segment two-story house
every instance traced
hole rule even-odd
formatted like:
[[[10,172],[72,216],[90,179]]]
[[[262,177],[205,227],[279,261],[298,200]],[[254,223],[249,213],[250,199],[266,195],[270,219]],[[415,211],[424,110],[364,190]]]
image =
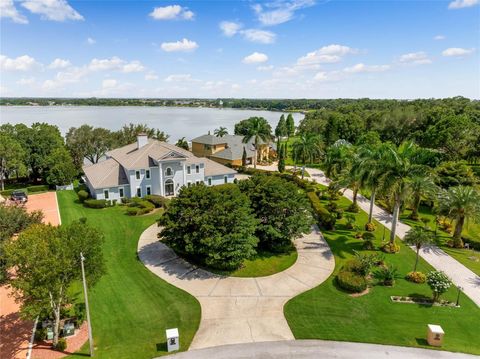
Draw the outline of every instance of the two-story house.
[[[83,168],[86,179],[86,183],[92,196],[97,199],[118,200],[122,198],[141,197],[152,194],[164,196],[175,196],[182,186],[203,183],[208,186],[234,182],[236,171],[206,158],[197,157],[190,152],[183,149],[167,143],[148,138],[146,134],[139,134],[136,142],[108,152],[104,161]]]

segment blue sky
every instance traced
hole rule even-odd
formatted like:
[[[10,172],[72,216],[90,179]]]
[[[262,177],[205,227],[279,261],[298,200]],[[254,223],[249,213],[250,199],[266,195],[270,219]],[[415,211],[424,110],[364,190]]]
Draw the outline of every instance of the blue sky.
[[[324,1],[318,0],[262,1],[77,1],[55,0],[0,0],[1,53],[1,96],[124,97],[207,97],[304,98],[370,97],[375,98],[419,98],[462,96],[480,99],[480,0],[418,1]]]

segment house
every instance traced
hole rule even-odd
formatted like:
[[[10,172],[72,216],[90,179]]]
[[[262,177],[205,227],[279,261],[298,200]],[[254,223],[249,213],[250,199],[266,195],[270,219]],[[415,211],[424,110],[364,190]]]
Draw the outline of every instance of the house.
[[[208,134],[192,139],[192,151],[195,156],[206,157],[221,164],[233,166],[241,166],[244,147],[247,155],[247,164],[253,163],[253,159],[255,155],[254,139],[252,139],[247,143],[243,143],[243,136],[237,135],[226,135],[222,137],[218,137]],[[268,158],[275,150],[272,144],[261,142],[258,147],[258,159],[261,161]]]
[[[86,183],[92,196],[97,199],[118,200],[122,198],[141,197],[152,194],[164,196],[175,196],[182,186],[189,186],[195,184],[203,183],[208,186],[234,182],[236,171],[206,158],[195,157],[191,152],[167,143],[148,138],[146,134],[139,134],[136,142],[108,152],[104,161],[83,168],[86,179]]]

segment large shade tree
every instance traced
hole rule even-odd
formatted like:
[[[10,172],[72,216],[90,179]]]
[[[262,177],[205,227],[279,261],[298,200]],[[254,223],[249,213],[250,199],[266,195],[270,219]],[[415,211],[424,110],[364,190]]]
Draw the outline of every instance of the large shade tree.
[[[17,172],[24,168],[24,161],[25,153],[20,143],[13,138],[8,134],[0,131],[0,187],[3,192],[4,188],[4,180],[9,177],[12,173]]]
[[[81,168],[85,159],[94,164],[99,162],[100,159],[105,155],[107,151],[113,148],[114,140],[112,132],[107,129],[99,127],[94,128],[94,127],[85,124],[77,128],[74,127],[70,128],[66,135],[66,145],[72,156],[75,164],[77,168]]]
[[[257,162],[258,156],[258,147],[261,142],[265,143],[270,141],[272,137],[271,132],[271,128],[266,119],[262,117],[252,117],[248,119],[249,123],[247,130],[243,138],[243,143],[248,143],[253,140],[255,153],[254,160],[254,168],[256,169]]]
[[[463,246],[462,233],[466,220],[472,220],[476,222],[480,221],[480,194],[475,188],[468,186],[456,186],[440,192],[439,197],[439,208],[442,213],[446,213],[448,217],[452,218],[455,222],[455,227],[453,235],[453,245],[457,248],[462,248]]]

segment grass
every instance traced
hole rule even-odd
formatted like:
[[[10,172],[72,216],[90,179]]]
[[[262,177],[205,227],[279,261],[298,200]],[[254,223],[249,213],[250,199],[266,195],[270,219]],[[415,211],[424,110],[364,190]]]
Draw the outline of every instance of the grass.
[[[454,258],[476,274],[480,276],[480,252],[469,249],[462,249],[452,248],[447,245],[447,241],[451,240],[451,235],[437,228],[437,245]],[[480,235],[480,224],[471,222],[464,224],[462,236],[474,239],[474,240],[479,241]],[[419,213],[420,218],[426,218],[430,220],[426,225],[434,231],[435,226],[435,216],[432,212],[430,207],[424,206],[420,206]],[[400,217],[401,221],[411,226],[423,225],[422,221],[415,221],[409,218],[410,210],[405,210]]]
[[[200,319],[200,306],[196,299],[185,292],[165,282],[146,269],[138,259],[136,253],[139,236],[148,226],[154,223],[159,214],[134,217],[126,216],[124,208],[119,206],[105,209],[89,209],[76,202],[76,195],[74,191],[57,191],[62,223],[66,224],[82,217],[87,218],[87,223],[96,226],[106,235],[103,249],[106,262],[107,273],[89,293],[90,306],[95,347],[95,356],[99,358],[150,358],[166,354],[165,328],[179,327],[181,351],[187,349],[198,327]],[[85,345],[80,352],[71,356],[84,356],[88,351],[88,345]],[[82,297],[80,284],[74,291],[80,301]]]
[[[413,296],[431,296],[431,292],[427,284],[414,284],[404,279],[405,274],[413,269],[415,253],[398,240],[401,250],[396,254],[384,254],[387,264],[395,266],[398,271],[395,287],[374,286],[367,295],[355,298],[337,288],[335,284],[335,275],[345,262],[354,256],[354,251],[367,252],[362,250],[362,241],[354,238],[355,231],[346,229],[345,218],[337,222],[336,231],[322,231],[334,255],[336,263],[334,274],[321,285],[292,299],[285,305],[284,313],[296,339],[319,339],[374,343],[418,347],[428,347],[426,341],[426,332],[427,324],[440,324],[446,332],[445,341],[442,349],[446,350],[480,354],[480,344],[478,340],[478,324],[480,320],[480,309],[467,297],[461,292],[460,297],[461,308],[437,307],[415,304],[393,303],[390,299],[390,295]],[[357,225],[362,229],[367,221],[367,213],[361,212],[355,215]],[[453,287],[441,297],[451,301],[456,301],[457,289]],[[377,223],[375,244],[377,248],[381,245],[383,228]],[[418,269],[426,273],[434,269],[420,258]],[[351,202],[342,197],[339,201],[340,208],[346,209]],[[386,239],[390,233],[386,231]]]

